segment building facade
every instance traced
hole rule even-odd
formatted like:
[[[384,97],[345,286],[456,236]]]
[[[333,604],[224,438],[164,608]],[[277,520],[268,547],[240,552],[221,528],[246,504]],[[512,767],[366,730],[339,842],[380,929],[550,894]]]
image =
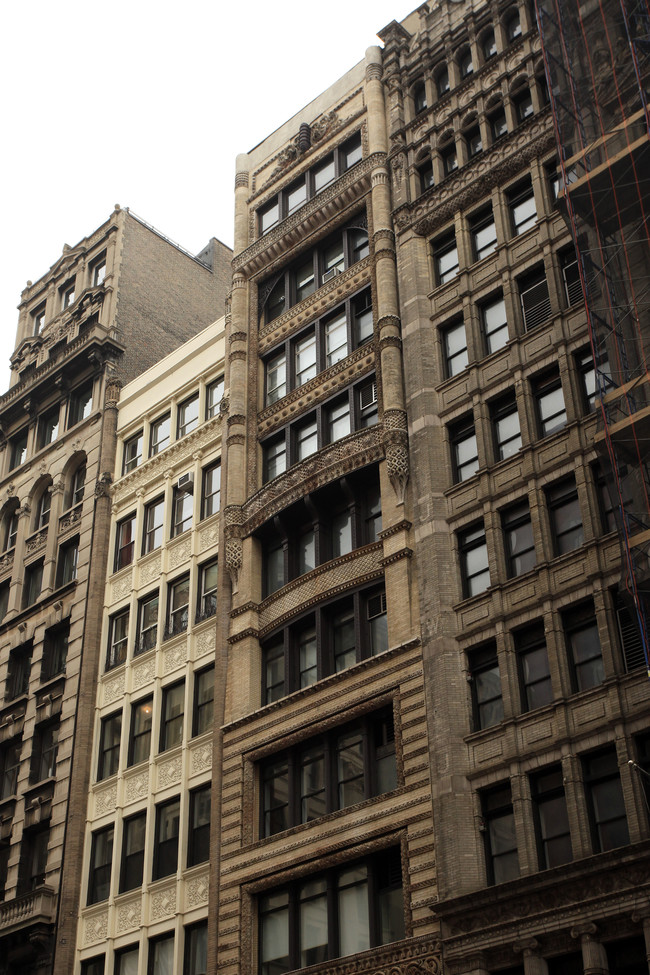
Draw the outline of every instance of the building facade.
[[[96,684],[110,523],[110,489],[116,444],[116,409],[121,384],[212,320],[225,299],[229,250],[214,240],[199,262],[127,212],[118,208],[105,224],[74,247],[68,247],[46,275],[23,291],[10,389],[0,400],[0,420],[2,425],[1,482],[2,558],[0,564],[0,662],[4,692],[0,715],[0,747],[2,763],[0,881],[4,895],[0,910],[0,969],[6,973],[68,971],[73,967]]]

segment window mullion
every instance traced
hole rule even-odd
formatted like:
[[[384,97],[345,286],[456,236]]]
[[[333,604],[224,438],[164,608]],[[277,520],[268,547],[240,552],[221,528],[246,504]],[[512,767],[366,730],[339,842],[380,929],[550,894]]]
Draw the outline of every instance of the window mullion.
[[[300,968],[300,914],[299,885],[295,885],[289,889],[289,900],[288,921],[289,929],[288,933],[289,953],[289,969],[292,970]]]
[[[337,873],[331,869],[327,876],[328,929],[328,958],[336,958],[340,957],[340,945],[338,907]]]
[[[327,621],[322,610],[317,609],[315,613],[315,625],[317,649],[317,679],[319,680],[333,672],[332,663],[333,652],[330,646],[331,640],[331,627],[327,626]]]
[[[324,736],[325,787],[326,789],[326,812],[329,813],[338,810],[338,778],[337,755],[332,733]]]
[[[355,631],[356,657],[357,662],[369,656],[369,641],[367,638],[368,634],[364,630],[361,619],[361,612],[364,605],[360,597],[359,592],[354,592],[353,597],[354,629]]]
[[[362,753],[364,772],[364,799],[374,796],[378,791],[375,787],[375,783],[376,755],[374,754],[372,730],[372,720],[370,716],[366,716],[363,721],[361,729],[362,735]]]
[[[289,810],[288,808],[289,828],[301,823],[301,819],[299,806],[300,804],[300,754],[299,749],[295,748],[288,753],[288,766]]]

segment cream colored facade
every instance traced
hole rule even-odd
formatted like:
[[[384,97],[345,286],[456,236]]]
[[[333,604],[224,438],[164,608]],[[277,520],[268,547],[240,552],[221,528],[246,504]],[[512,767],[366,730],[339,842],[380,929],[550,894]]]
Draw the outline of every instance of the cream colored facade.
[[[185,930],[193,925],[200,956],[202,939],[201,925],[207,918],[208,881],[206,808],[209,814],[212,764],[212,720],[210,681],[215,656],[216,564],[218,550],[219,498],[215,493],[221,456],[224,324],[221,318],[122,389],[119,410],[117,464],[112,492],[111,538],[98,683],[83,875],[82,906],[78,932],[78,959],[83,971],[94,971],[92,959],[103,958],[106,972],[146,973],[150,951],[155,972],[182,971]],[[154,431],[160,418],[169,417],[169,442],[162,442]],[[100,860],[108,849],[108,875],[102,874]],[[130,445],[141,436],[143,448],[131,453]],[[204,827],[200,836],[192,826],[198,822]],[[118,732],[115,715],[122,715]]]

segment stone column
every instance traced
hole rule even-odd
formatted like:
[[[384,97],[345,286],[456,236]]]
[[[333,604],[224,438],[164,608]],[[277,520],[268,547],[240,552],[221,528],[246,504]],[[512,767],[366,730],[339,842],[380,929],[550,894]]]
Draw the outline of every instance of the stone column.
[[[513,946],[515,953],[521,953],[523,957],[523,965],[525,975],[548,975],[548,966],[546,961],[539,953],[540,944],[534,937],[529,940],[524,942],[515,943]]]
[[[608,962],[605,949],[601,942],[595,938],[598,929],[594,923],[585,923],[571,929],[571,936],[575,939],[580,941],[582,951],[584,975],[609,975]]]
[[[24,578],[24,569],[26,546],[26,539],[29,534],[31,515],[31,506],[25,502],[17,511],[19,522],[16,543],[14,550],[14,557],[7,613],[3,622],[7,622],[21,610],[22,593]]]
[[[58,546],[58,524],[63,505],[63,498],[65,487],[65,481],[61,480],[47,489],[51,495],[50,518],[49,518],[47,539],[44,559],[43,576],[41,594],[51,593],[56,586],[56,566]]]

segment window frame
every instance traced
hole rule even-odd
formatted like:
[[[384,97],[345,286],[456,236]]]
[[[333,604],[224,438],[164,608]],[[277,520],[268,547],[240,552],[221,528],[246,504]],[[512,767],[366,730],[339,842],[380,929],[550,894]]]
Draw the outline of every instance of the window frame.
[[[138,600],[138,612],[136,642],[134,649],[134,656],[147,652],[155,647],[158,641],[158,628],[160,617],[160,591],[157,589]],[[156,613],[155,623],[148,619],[147,609],[155,603]]]
[[[502,685],[496,641],[490,641],[485,644],[467,650],[468,673],[471,694],[474,731],[481,731],[499,724],[504,719]]]
[[[136,529],[136,512],[133,512],[117,522],[116,529],[115,544],[114,567],[113,571],[117,572],[133,563],[135,555]]]
[[[116,774],[119,770],[123,713],[121,709],[101,718],[99,733],[99,747],[96,782],[99,782],[109,778]],[[114,737],[118,738],[116,743]]]
[[[143,556],[161,547],[164,537],[164,528],[165,524],[164,517],[165,500],[163,494],[144,505],[142,552]]]
[[[25,462],[27,458],[28,437],[29,429],[25,427],[12,436],[9,441],[10,447],[9,471],[14,470]]]
[[[186,632],[189,626],[191,592],[190,587],[190,573],[186,572],[168,582],[166,626],[165,631],[165,639]],[[176,605],[175,601],[177,593],[181,592],[187,585],[187,602]]]
[[[180,816],[180,796],[176,796],[155,805],[155,821],[154,850],[152,870],[152,882],[174,875],[178,869],[179,840],[181,831]],[[172,819],[170,832],[166,839],[160,839],[166,821],[162,818],[170,814]]]
[[[459,253],[455,233],[456,232],[452,231],[435,240],[432,244],[435,272],[435,286],[440,287],[452,281],[458,274],[460,269],[459,260]],[[452,261],[446,266],[445,260],[452,257]]]
[[[460,317],[440,327],[442,349],[444,362],[444,375],[446,379],[452,379],[464,372],[469,366],[469,356],[467,342],[467,333],[464,318]],[[450,344],[450,337],[462,334],[463,344],[459,343],[456,348]]]
[[[151,756],[151,746],[153,719],[153,696],[148,696],[131,703],[131,708],[127,763],[127,769],[145,761],[149,761]],[[144,742],[148,745],[146,755],[139,756],[144,749],[139,743]],[[144,714],[141,730],[139,726],[139,714]],[[150,724],[147,728],[147,719]]]
[[[156,456],[164,450],[171,442],[171,413],[168,411],[150,423],[149,440],[149,458]]]
[[[144,880],[144,867],[146,844],[147,812],[143,810],[123,819],[121,859],[120,860],[119,895],[142,887]],[[141,830],[141,845],[129,851],[129,841],[133,839],[137,840],[136,830]]]
[[[106,672],[125,663],[128,655],[128,646],[130,622],[130,606],[125,606],[109,616],[107,653],[105,667]]]
[[[487,300],[482,301],[479,307],[484,342],[487,355],[491,355],[505,347],[510,339],[505,300],[502,294],[493,295]],[[498,311],[502,311],[497,324],[490,323],[490,317]]]
[[[581,547],[584,542],[584,526],[575,476],[571,475],[551,483],[546,487],[545,492],[555,558],[566,555]],[[571,513],[577,511],[579,522],[571,517]],[[566,525],[563,520],[569,517],[569,521]]]
[[[198,427],[200,422],[199,392],[197,391],[190,396],[186,398],[177,406],[176,421],[176,440],[180,439],[188,434]],[[191,414],[186,418],[186,411],[195,407],[195,415]]]
[[[41,681],[48,681],[61,674],[65,674],[69,642],[70,623],[69,619],[49,628],[45,632],[43,643],[43,649],[41,665]]]
[[[215,668],[213,663],[194,673],[192,732],[193,738],[205,733],[212,728],[214,709],[214,690]],[[208,719],[203,718],[204,714],[209,714]],[[211,695],[204,694],[204,691],[210,691]]]
[[[536,550],[534,540],[532,520],[528,498],[524,497],[514,504],[508,506],[500,511],[506,561],[507,576],[510,580],[533,570],[537,564]],[[527,547],[520,550],[519,546],[522,540]],[[518,537],[518,533],[523,534],[523,538]]]
[[[142,462],[144,449],[144,434],[142,429],[135,434],[123,441],[122,460],[122,476],[139,467]]]
[[[44,411],[38,416],[37,427],[37,450],[40,450],[54,443],[59,438],[60,416],[61,415],[60,402]]]
[[[201,520],[205,519],[216,513],[220,510],[221,474],[221,462],[217,461],[205,467],[202,471],[201,510]],[[218,473],[217,479],[218,485],[214,490],[214,484],[210,483],[211,479]],[[216,502],[212,499],[217,499]]]
[[[183,744],[185,703],[185,678],[162,687],[161,698],[161,712],[159,736],[159,754]]]
[[[91,849],[86,902],[87,906],[107,901],[110,895],[110,891],[112,875],[113,848],[114,840],[114,825],[112,824],[101,829],[96,830],[91,833]],[[106,848],[102,856],[102,847]]]
[[[511,789],[509,780],[481,791],[481,803],[484,827],[483,833],[485,850],[486,876],[488,887],[519,878],[520,874],[519,857]],[[506,827],[509,833],[511,846],[502,848],[506,835]],[[516,857],[516,870],[512,857],[514,853]]]
[[[224,385],[224,376],[222,375],[206,385],[206,420],[210,419],[220,413],[220,405],[223,398],[225,386]]]
[[[554,696],[547,645],[543,621],[539,620],[514,631],[513,635],[520,689],[521,704],[523,712],[529,712],[553,703]]]
[[[85,383],[81,384],[71,392],[68,407],[68,415],[67,428],[69,429],[89,417],[93,411],[93,402],[94,384],[91,379]]]
[[[548,766],[529,775],[530,787],[533,804],[533,813],[538,855],[538,865],[540,870],[549,869],[573,861],[573,853],[566,795],[563,782],[563,771],[560,763],[556,765]],[[568,857],[564,851],[559,857],[551,852],[554,846],[568,841]],[[556,825],[552,826],[552,818],[556,821]]]
[[[566,426],[568,419],[563,387],[559,370],[554,370],[531,377],[531,383],[535,406],[538,431],[540,439],[557,434]],[[558,391],[561,393],[562,409],[558,409],[545,415],[544,411],[553,400],[554,396]]]
[[[569,661],[573,693],[577,693],[599,686],[604,682],[606,677],[598,624],[593,601],[589,600],[566,608],[561,613],[563,632]],[[590,635],[596,638],[598,652],[588,652],[583,657],[583,636]]]
[[[56,588],[60,588],[77,580],[77,576],[79,563],[79,548],[80,540],[78,535],[60,545],[58,553],[56,575]]]
[[[481,595],[490,587],[491,583],[487,539],[483,520],[482,519],[457,532],[457,542],[462,584],[462,598],[466,599]],[[468,559],[472,552],[477,552],[483,548],[485,554],[484,565],[479,571],[469,572],[470,567]],[[473,579],[486,575],[487,583],[477,590],[474,586]]]
[[[480,468],[478,445],[473,411],[449,425],[449,439],[452,463],[453,480],[454,484],[460,484],[474,476]],[[460,451],[463,446],[473,444],[473,452],[463,460]]]
[[[612,744],[582,755],[581,759],[593,853],[599,853],[619,848],[630,843],[629,827],[619,768],[616,746]],[[615,795],[610,792],[607,796],[606,802],[602,803],[603,808],[601,816],[596,788],[608,785],[618,784],[614,788]],[[614,843],[606,839],[603,827],[611,829],[612,825],[618,823],[624,826]],[[623,812],[613,816],[617,809]],[[596,768],[597,763],[604,767]]]
[[[498,249],[498,243],[496,225],[493,209],[491,205],[469,218],[469,227],[472,240],[473,255],[475,262],[480,262]],[[493,234],[488,238],[487,243],[479,244],[479,236],[490,229]]]
[[[211,783],[209,782],[190,791],[189,802],[187,855],[186,865],[189,868],[208,861],[210,857],[211,793]],[[207,819],[205,819],[205,799],[207,795]],[[204,819],[200,819],[203,812]]]
[[[199,577],[197,595],[197,610],[195,620],[197,623],[216,615],[217,603],[218,571],[218,558],[216,557],[199,565]],[[215,570],[215,574],[214,585],[208,586],[209,576],[211,570]]]
[[[194,512],[194,495],[177,486],[173,488],[172,495],[170,535],[170,539],[176,538],[188,531],[192,528]]]

